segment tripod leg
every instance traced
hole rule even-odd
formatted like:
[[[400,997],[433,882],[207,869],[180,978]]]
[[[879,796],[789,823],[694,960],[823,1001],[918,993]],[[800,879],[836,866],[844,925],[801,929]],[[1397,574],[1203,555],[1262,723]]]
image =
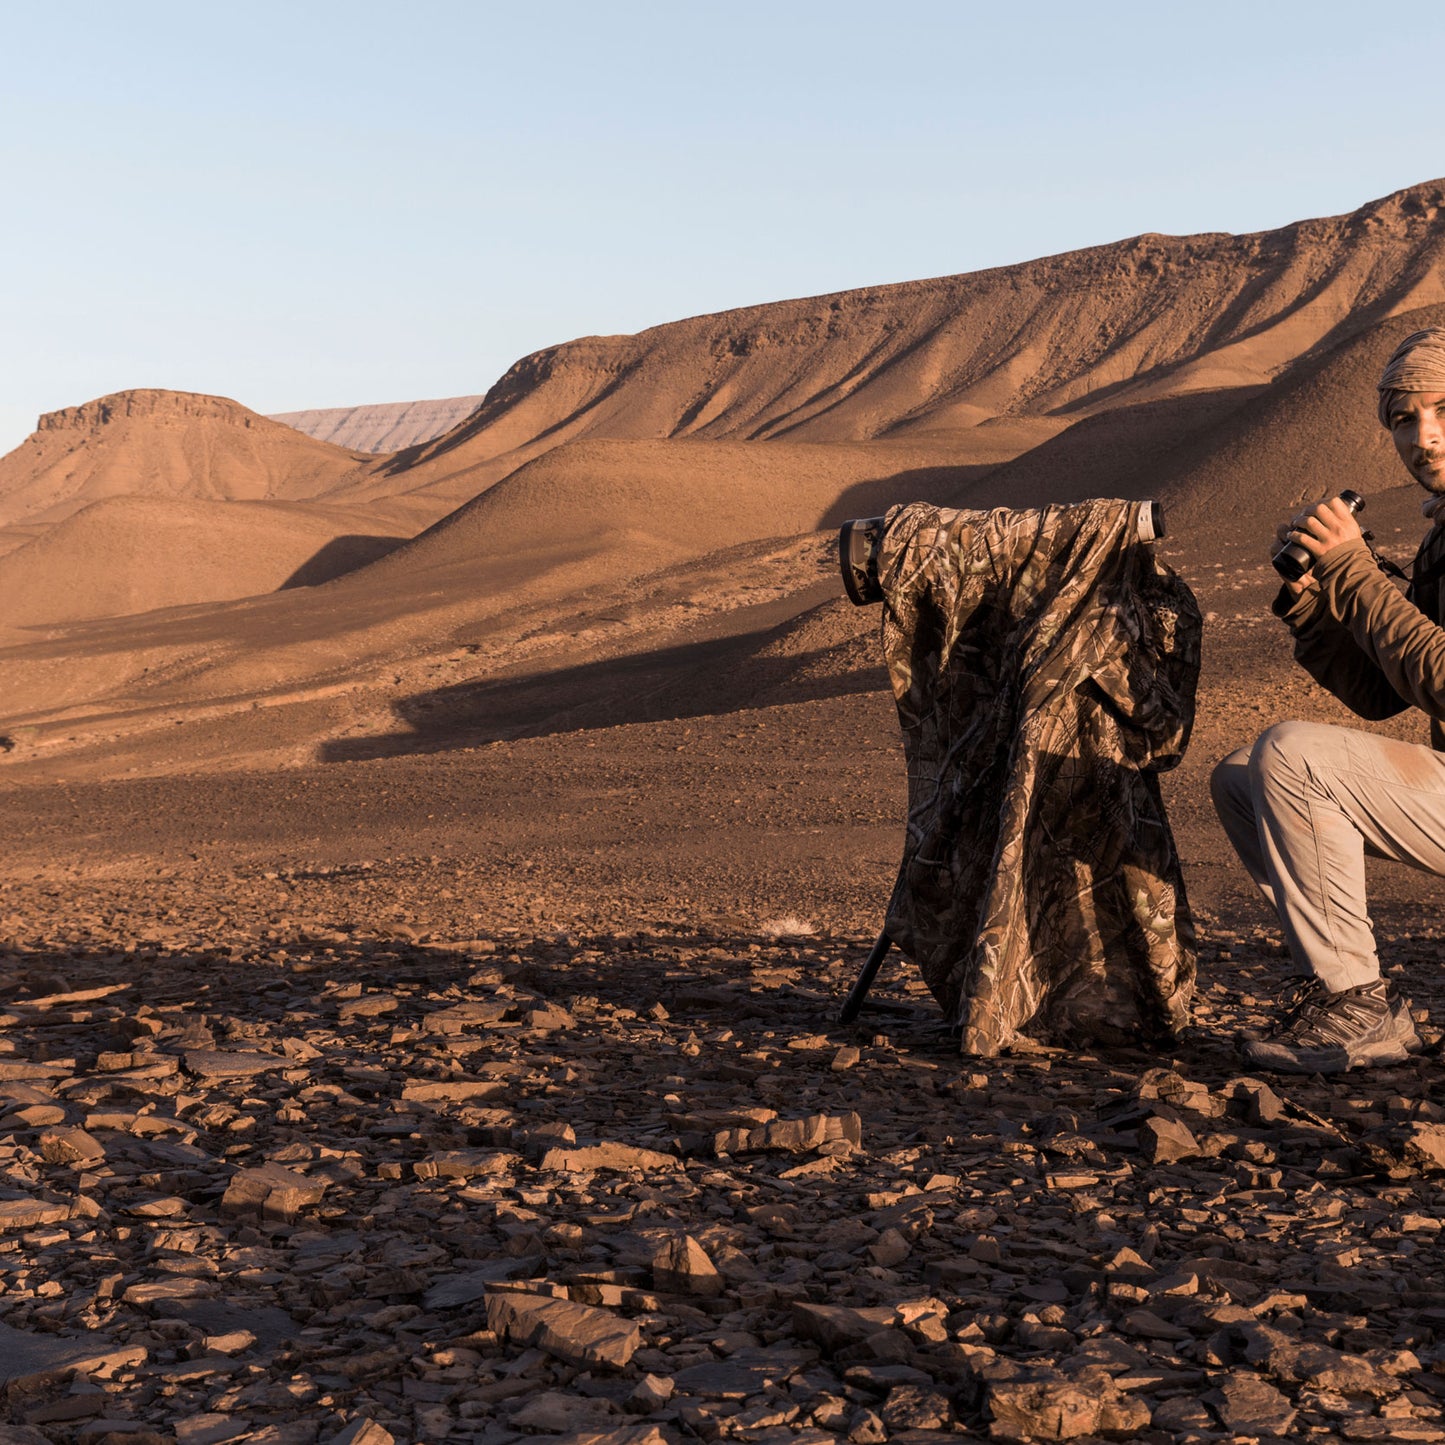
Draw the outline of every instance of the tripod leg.
[[[890,948],[891,941],[886,932],[881,932],[861,970],[859,975],[840,1012],[839,1019],[840,1024],[851,1024],[856,1020],[884,959]]]

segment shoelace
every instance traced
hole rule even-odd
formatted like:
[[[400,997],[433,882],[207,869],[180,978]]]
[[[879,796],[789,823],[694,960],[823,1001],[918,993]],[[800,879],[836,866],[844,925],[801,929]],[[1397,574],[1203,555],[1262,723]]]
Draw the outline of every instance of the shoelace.
[[[1315,975],[1297,975],[1281,988],[1278,999],[1284,1015],[1280,1026],[1281,1030],[1289,1025],[1306,1005],[1324,991],[1321,982]]]
[[[1290,1017],[1286,1019],[1280,1033],[1301,1044],[1315,1043],[1336,1044],[1343,1042],[1356,1032],[1359,1025],[1375,1022],[1380,1016],[1380,1010],[1374,998],[1368,999],[1354,988],[1331,996],[1318,987],[1303,994]]]

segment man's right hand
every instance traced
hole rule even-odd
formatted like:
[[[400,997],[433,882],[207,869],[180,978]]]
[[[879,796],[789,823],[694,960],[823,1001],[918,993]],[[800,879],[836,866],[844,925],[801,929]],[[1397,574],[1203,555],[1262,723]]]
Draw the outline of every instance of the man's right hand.
[[[1312,569],[1297,581],[1282,580],[1282,585],[1292,598],[1297,600],[1307,592],[1318,590],[1318,584]],[[1277,531],[1277,542],[1271,551],[1271,559],[1279,554],[1294,538],[1295,523],[1292,521],[1279,524]]]

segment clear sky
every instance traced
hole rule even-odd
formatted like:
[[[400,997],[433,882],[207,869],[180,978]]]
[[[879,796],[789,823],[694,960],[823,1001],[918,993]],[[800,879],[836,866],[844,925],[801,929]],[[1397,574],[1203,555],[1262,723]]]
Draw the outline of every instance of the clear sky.
[[[1254,231],[1344,210],[1445,172],[1436,72],[1445,53],[1445,17],[1431,9],[1285,0],[981,4],[966,0],[584,0],[302,0],[180,4],[165,0],[0,0],[0,276],[0,451],[20,442],[38,413],[137,385],[219,393],[266,412],[483,392],[521,354],[583,334],[623,332],[730,306],[988,267],[1152,231]]]

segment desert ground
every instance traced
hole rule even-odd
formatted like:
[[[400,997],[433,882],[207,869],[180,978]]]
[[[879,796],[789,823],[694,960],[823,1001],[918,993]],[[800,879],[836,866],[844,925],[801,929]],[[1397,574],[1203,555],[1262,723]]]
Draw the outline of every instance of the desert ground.
[[[1440,883],[1383,864],[1371,875],[1384,963],[1422,1013],[1427,1050],[1402,1066],[1334,1079],[1248,1076],[1235,1035],[1272,1015],[1290,963],[1210,814],[1210,766],[1279,718],[1350,719],[1292,666],[1266,554],[1275,519],[1302,496],[1357,484],[1381,548],[1407,562],[1424,524],[1372,415],[1373,375],[1397,337],[1440,316],[1431,283],[1440,182],[1287,237],[1148,238],[1025,268],[681,323],[665,337],[588,339],[523,361],[452,431],[379,457],[308,437],[230,403],[143,392],[71,409],[0,463],[0,696],[0,1011],[0,1379],[7,1441],[354,1442],[862,1445],[942,1439],[1445,1440],[1445,1320],[1438,1287],[1445,1222]],[[1200,938],[1196,1024],[1171,1054],[1033,1048],[994,1060],[962,1057],[908,960],[892,955],[858,1024],[837,1012],[877,931],[901,848],[905,777],[871,610],[840,599],[831,528],[901,499],[1022,507],[1092,495],[1161,496],[1171,522],[1161,553],[1193,586],[1206,617],[1204,673],[1190,754],[1165,785]],[[819,359],[810,400],[781,348]],[[1032,370],[977,338],[1023,335]],[[1015,324],[1031,284],[1053,329]],[[700,385],[690,347],[732,371]],[[877,370],[871,401],[837,379]],[[1374,725],[1423,742],[1421,720]]]

